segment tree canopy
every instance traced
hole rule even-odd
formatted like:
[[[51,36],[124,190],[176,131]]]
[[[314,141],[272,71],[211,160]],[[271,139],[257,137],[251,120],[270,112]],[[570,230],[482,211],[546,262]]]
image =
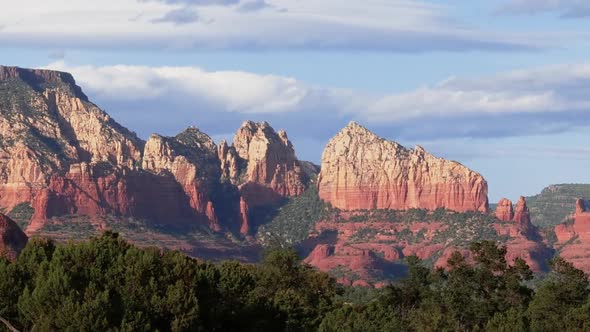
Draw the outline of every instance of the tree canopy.
[[[67,330],[87,331],[407,331],[590,331],[590,308],[588,276],[560,258],[553,261],[551,274],[534,289],[529,286],[533,275],[524,261],[506,262],[506,249],[491,242],[477,242],[471,246],[473,261],[468,261],[457,253],[450,258],[447,269],[428,269],[417,257],[407,257],[408,277],[380,290],[343,288],[333,278],[302,263],[293,249],[277,249],[266,252],[260,264],[244,264],[234,261],[215,263],[196,260],[174,251],[165,251],[155,248],[139,248],[129,244],[115,233],[108,232],[87,242],[58,244],[42,239],[32,239],[15,262],[0,259],[0,318],[18,330],[35,331]]]

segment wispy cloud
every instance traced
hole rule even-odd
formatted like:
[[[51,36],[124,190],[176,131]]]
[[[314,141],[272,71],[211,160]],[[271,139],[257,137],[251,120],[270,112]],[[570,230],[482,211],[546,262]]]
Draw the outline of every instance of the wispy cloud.
[[[137,0],[140,2],[160,2],[173,5],[181,4],[182,5],[193,5],[198,6],[217,5],[226,6],[238,4],[241,0]]]
[[[182,25],[187,24],[194,23],[199,21],[199,16],[197,12],[193,9],[189,8],[182,8],[180,9],[176,9],[168,12],[161,17],[156,18],[151,21],[154,23],[170,23],[178,25]]]
[[[250,1],[246,1],[240,4],[238,8],[239,11],[246,12],[252,12],[260,10],[271,7],[265,0],[252,0]]]
[[[548,12],[558,13],[562,18],[581,18],[590,17],[590,2],[586,0],[509,0],[499,8],[499,13],[512,14],[536,14]]]
[[[500,29],[480,28],[462,23],[460,18],[454,16],[450,7],[417,0],[366,0],[361,2],[349,0],[240,0],[153,0],[139,2],[135,0],[104,0],[95,5],[82,1],[55,0],[50,3],[36,0],[21,0],[18,5],[4,7],[0,14],[0,22],[18,19],[19,23],[5,30],[0,36],[0,43],[7,47],[46,48],[81,48],[150,50],[177,49],[191,50],[216,49],[265,50],[363,50],[393,52],[470,51],[531,51],[557,47],[569,37],[562,35],[556,36],[543,32],[517,32]],[[152,22],[176,22],[164,28]],[[192,24],[198,17],[212,24]],[[270,7],[282,10],[263,10]]]
[[[387,136],[393,131],[400,138],[421,140],[460,137],[502,137],[562,132],[581,126],[590,126],[590,64],[562,65],[510,72],[494,76],[466,79],[452,78],[440,83],[403,93],[373,94],[352,90],[313,86],[293,78],[234,71],[206,71],[196,67],[84,66],[71,66],[63,62],[56,62],[47,67],[72,72],[90,96],[110,110],[116,118],[128,119],[140,133],[146,134],[163,127],[178,130],[193,120],[219,130],[211,134],[225,133],[232,130],[223,126],[224,121],[253,118],[274,121],[296,133],[322,139],[329,137],[348,121],[354,119],[370,125],[380,134]]]

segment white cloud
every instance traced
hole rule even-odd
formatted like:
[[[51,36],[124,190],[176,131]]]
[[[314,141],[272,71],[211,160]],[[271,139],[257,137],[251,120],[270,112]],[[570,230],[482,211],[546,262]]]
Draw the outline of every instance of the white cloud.
[[[84,88],[101,99],[105,99],[131,101],[136,100],[172,99],[176,101],[183,101],[189,104],[208,104],[221,111],[245,113],[275,113],[296,111],[311,92],[310,88],[294,79],[268,75],[258,75],[245,72],[233,71],[207,72],[197,67],[149,67],[120,65],[103,67],[89,66],[70,67],[63,62],[49,64],[48,68],[71,72]]]
[[[88,47],[94,48],[159,49],[175,48],[186,49],[350,49],[414,52],[437,50],[453,51],[476,50],[526,50],[556,46],[556,40],[549,41],[546,34],[521,34],[499,30],[484,30],[466,26],[454,19],[448,7],[417,0],[367,0],[363,1],[341,0],[272,0],[226,1],[178,0],[162,1],[104,0],[100,2],[85,0],[54,0],[50,2],[38,0],[23,0],[2,6],[0,21],[6,26],[0,35],[0,41],[4,46],[65,48]],[[168,22],[163,24],[153,24],[163,18]],[[183,23],[190,21],[195,24],[177,24],[180,18]],[[198,7],[198,22],[194,10],[194,6]]]
[[[214,124],[219,131],[211,134],[227,133],[235,123],[226,128],[220,124],[229,119],[240,121],[247,118],[276,119],[312,136],[323,137],[337,131],[343,122],[355,119],[383,130],[395,130],[400,136],[415,137],[433,137],[510,136],[562,131],[572,127],[590,125],[590,64],[562,65],[503,73],[495,76],[469,79],[451,78],[441,83],[407,92],[378,95],[349,90],[314,86],[292,78],[235,71],[207,71],[194,67],[90,66],[71,66],[62,61],[48,65],[49,68],[71,72],[92,99],[107,107],[117,119],[120,111],[130,112],[121,115],[129,122],[139,122],[141,131],[156,131],[164,124],[176,130],[186,125],[189,120]]]
[[[199,16],[197,12],[193,9],[187,8],[182,8],[180,9],[175,9],[170,11],[166,13],[161,17],[153,19],[152,22],[157,23],[172,23],[178,25],[188,24],[197,22],[199,20]]]

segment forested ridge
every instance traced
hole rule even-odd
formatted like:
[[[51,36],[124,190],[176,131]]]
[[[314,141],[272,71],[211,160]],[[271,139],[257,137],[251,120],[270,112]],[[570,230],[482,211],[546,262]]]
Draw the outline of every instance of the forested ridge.
[[[45,239],[32,239],[15,262],[0,260],[0,315],[6,323],[21,331],[380,331],[590,331],[589,277],[558,257],[551,262],[552,271],[542,280],[533,280],[533,274],[523,260],[505,262],[505,249],[492,242],[476,242],[471,245],[472,258],[467,259],[457,253],[450,258],[447,270],[428,268],[416,257],[405,258],[409,268],[407,277],[379,290],[341,287],[333,278],[302,263],[293,249],[273,249],[266,252],[260,264],[244,264],[233,261],[214,263],[196,260],[176,251],[165,251],[155,248],[139,248],[129,244],[116,233],[106,232],[102,236],[80,243],[57,244]]]

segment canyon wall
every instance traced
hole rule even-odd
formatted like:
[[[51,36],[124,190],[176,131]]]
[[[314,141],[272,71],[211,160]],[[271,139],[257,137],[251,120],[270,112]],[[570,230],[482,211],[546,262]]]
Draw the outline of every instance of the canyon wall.
[[[456,211],[479,211],[486,212],[488,208],[487,183],[481,175],[456,162],[435,157],[419,147],[413,150],[407,149],[397,143],[383,139],[358,124],[352,122],[331,139],[324,151],[322,158],[321,171],[318,182],[320,198],[337,208],[344,210],[381,209],[405,210],[413,208],[422,208],[430,210],[444,208]]]

